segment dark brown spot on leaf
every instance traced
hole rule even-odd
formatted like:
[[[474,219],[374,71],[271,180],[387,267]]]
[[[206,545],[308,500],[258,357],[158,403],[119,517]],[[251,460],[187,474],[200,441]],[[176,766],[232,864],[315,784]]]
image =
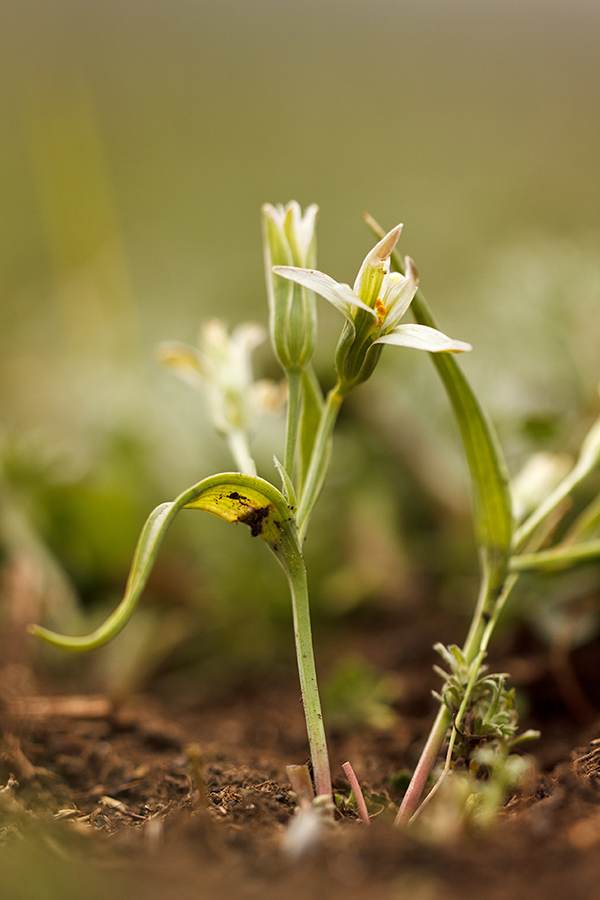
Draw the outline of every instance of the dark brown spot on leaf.
[[[262,533],[263,521],[269,514],[270,510],[269,506],[258,508],[253,508],[243,515],[239,516],[238,521],[249,526],[251,531],[252,536],[257,536]]]

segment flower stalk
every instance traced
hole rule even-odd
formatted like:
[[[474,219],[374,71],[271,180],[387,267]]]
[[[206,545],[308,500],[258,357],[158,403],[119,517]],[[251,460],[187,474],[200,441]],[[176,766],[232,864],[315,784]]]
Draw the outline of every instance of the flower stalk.
[[[284,466],[288,473],[293,477],[297,450],[303,389],[302,382],[302,371],[291,369],[287,371],[288,398],[286,424]]]
[[[288,396],[284,465],[290,477],[294,474],[302,400],[302,374],[310,364],[315,349],[317,332],[316,306],[314,294],[302,286],[286,281],[274,273],[274,265],[314,266],[316,261],[316,234],[315,229],[318,207],[313,204],[303,214],[298,203],[292,201],[285,206],[265,204],[262,208],[263,246],[269,313],[269,327],[272,347],[287,377]]]
[[[310,515],[318,498],[327,473],[330,454],[330,447],[333,430],[344,398],[338,385],[329,392],[322,412],[311,459],[301,497],[297,514],[297,523],[301,542],[306,534]]]
[[[288,574],[292,598],[295,640],[302,697],[317,796],[330,796],[332,792],[329,759],[315,665],[310,617],[309,595],[305,568],[300,552],[294,561],[289,565]]]

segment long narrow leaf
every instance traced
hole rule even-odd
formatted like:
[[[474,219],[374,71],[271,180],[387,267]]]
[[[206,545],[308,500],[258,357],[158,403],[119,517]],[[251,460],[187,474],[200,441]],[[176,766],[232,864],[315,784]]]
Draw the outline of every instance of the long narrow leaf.
[[[492,590],[501,588],[506,576],[510,554],[513,528],[512,508],[507,469],[495,430],[486,413],[482,408],[455,358],[447,354],[436,354],[431,357],[450,399],[460,429],[470,474],[476,534],[479,547],[484,556]],[[419,323],[437,327],[423,296],[418,292],[412,303],[413,315]]]
[[[91,634],[84,636],[64,636],[37,625],[29,626],[30,633],[56,646],[76,652],[83,652],[103,645],[123,629],[133,614],[147,582],[163,538],[176,515],[184,508],[202,509],[230,522],[247,524],[253,536],[261,535],[289,575],[301,556],[298,545],[295,524],[290,510],[281,493],[272,485],[260,478],[236,473],[222,473],[206,479],[184,492],[172,502],[160,504],[148,517],[137,544],[123,599],[113,613]]]

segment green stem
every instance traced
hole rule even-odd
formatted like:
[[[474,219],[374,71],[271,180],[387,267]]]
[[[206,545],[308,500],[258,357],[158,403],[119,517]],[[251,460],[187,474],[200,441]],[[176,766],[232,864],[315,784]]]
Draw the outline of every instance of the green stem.
[[[576,465],[574,468],[548,497],[537,508],[515,532],[514,539],[515,552],[521,550],[526,544],[536,530],[553,511],[569,496],[581,479]]]
[[[466,659],[470,663],[475,659],[480,650],[480,641],[486,622],[489,618],[498,596],[498,592],[488,570],[484,567],[480,592],[467,636],[462,649]]]
[[[324,795],[330,796],[332,792],[330,770],[327,746],[319,695],[312,640],[308,590],[306,571],[301,555],[296,560],[288,562],[288,575],[292,599],[296,650],[302,697],[317,796]]]
[[[479,657],[479,666],[474,667],[456,722],[458,725],[465,711],[483,659],[493,632],[505,603],[519,576],[515,574],[508,577],[499,595],[493,587],[488,577],[484,577],[482,588],[469,632],[463,648],[463,652],[468,662],[473,662]],[[416,811],[427,780],[435,764],[452,719],[451,711],[442,703],[396,818],[396,825],[407,825]]]
[[[514,556],[511,560],[510,567],[513,572],[547,572],[560,571],[588,562],[597,561],[600,557],[600,540],[596,539],[582,544],[564,547],[558,547],[548,550]]]
[[[284,462],[284,466],[289,476],[293,479],[294,467],[298,437],[299,418],[302,394],[302,370],[287,370],[288,396],[285,451]]]
[[[479,642],[479,652],[485,654],[492,636],[501,614],[512,591],[521,576],[517,572],[508,576],[502,591],[498,597],[490,617],[486,624]]]
[[[329,448],[331,436],[344,396],[340,391],[339,384],[329,392],[323,409],[307,475],[301,495],[297,517],[298,530],[301,542],[305,535],[310,515],[318,497],[325,477],[329,460]]]
[[[576,519],[569,528],[565,536],[563,543],[566,545],[571,545],[577,542],[582,542],[594,537],[597,532],[600,521],[600,493]]]

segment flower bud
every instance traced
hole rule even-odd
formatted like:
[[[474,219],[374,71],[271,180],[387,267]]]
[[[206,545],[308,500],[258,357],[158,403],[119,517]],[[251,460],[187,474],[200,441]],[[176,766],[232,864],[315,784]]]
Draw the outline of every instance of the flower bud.
[[[280,265],[313,268],[316,263],[316,246],[315,225],[318,207],[312,204],[302,215],[299,203],[292,201],[285,206],[265,204],[262,209],[265,272],[269,304],[269,319],[271,340],[276,354],[284,369],[300,371],[306,367],[311,360],[316,343],[316,303],[314,293],[303,286],[291,282],[272,272],[273,266]]]

